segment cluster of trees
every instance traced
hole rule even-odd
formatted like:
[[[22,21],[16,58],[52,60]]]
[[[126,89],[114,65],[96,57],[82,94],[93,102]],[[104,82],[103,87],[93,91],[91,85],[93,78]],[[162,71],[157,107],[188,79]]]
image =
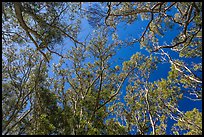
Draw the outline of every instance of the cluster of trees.
[[[84,135],[115,134],[131,134],[144,135],[148,134],[157,135],[167,134],[168,120],[172,120],[176,122],[171,128],[171,134],[202,134],[202,112],[195,108],[191,110],[184,112],[179,109],[178,102],[186,98],[190,101],[202,101],[202,66],[201,62],[202,56],[202,2],[115,2],[87,3],[78,2],[74,3],[62,2],[2,2],[2,134],[51,135]],[[117,27],[119,23],[131,24],[139,20],[146,20],[148,23],[140,37],[129,38],[125,41],[119,40],[117,32]],[[148,56],[136,51],[128,61],[124,61],[122,66],[118,65],[114,66],[111,60],[120,48],[126,45],[133,45],[138,42],[141,47],[145,49],[149,52]],[[150,79],[157,67],[164,63],[170,64],[170,70],[166,79],[160,79],[152,82]],[[87,20],[94,31],[89,35],[79,38],[83,19]],[[175,28],[180,32],[172,39],[170,43],[163,43],[159,42],[160,38],[166,36],[166,33]],[[126,94],[121,98],[122,88],[125,88]],[[177,54],[178,58],[172,57],[172,53]],[[181,59],[190,59],[188,63]],[[55,59],[58,63],[50,63]],[[69,43],[63,42],[68,39]]]

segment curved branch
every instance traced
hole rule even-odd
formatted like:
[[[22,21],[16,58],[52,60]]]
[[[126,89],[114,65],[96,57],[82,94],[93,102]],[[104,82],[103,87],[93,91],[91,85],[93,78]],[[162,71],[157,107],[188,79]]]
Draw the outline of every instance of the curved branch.
[[[38,38],[40,39],[41,37],[37,32],[29,28],[26,24],[23,18],[22,13],[22,6],[20,2],[14,2],[14,7],[16,15],[16,19],[17,18],[19,22],[21,27],[25,30],[32,33],[34,35]]]
[[[184,64],[184,66],[173,61],[171,57],[166,53],[162,50],[163,54],[165,54],[168,58],[170,62],[175,68],[176,70],[183,74],[183,75],[191,80],[192,80],[198,83],[202,84],[202,80],[200,80],[200,79],[196,77],[194,73],[192,73],[192,70],[191,72]],[[181,66],[185,68],[188,72],[190,72],[190,75],[191,73],[194,77],[187,75],[179,68],[176,66]]]
[[[154,19],[154,10],[157,6],[161,5],[160,6],[164,3],[162,2],[155,4],[151,9],[150,14],[151,12],[151,19],[146,27],[146,28],[139,40],[140,42],[144,37],[144,36],[149,28],[150,26],[150,25]]]
[[[131,73],[133,71],[134,71],[135,68],[131,69],[133,70],[130,70],[123,80],[121,82],[116,92],[106,101],[100,106],[95,110],[95,112],[102,108],[104,106],[108,103],[117,95],[118,95],[119,92],[122,87],[122,86],[126,79]]]
[[[28,27],[23,19],[22,14],[21,7],[22,9],[21,4],[20,2],[14,2],[14,7],[16,15],[17,18],[19,22],[21,27],[25,30],[30,39],[32,40],[38,50],[39,48],[39,46],[32,36],[31,37],[30,32],[36,36],[37,38],[41,38],[39,34],[35,31],[34,31]],[[43,53],[40,49],[39,51],[44,57],[49,64],[49,61],[45,54],[46,53]]]

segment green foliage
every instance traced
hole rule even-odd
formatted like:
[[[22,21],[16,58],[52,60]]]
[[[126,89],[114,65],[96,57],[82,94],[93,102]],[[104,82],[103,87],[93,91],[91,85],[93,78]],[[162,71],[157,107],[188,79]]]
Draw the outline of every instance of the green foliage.
[[[2,2],[2,134],[49,135],[126,135],[130,134],[139,135],[145,135],[150,134],[159,135],[163,135],[167,134],[168,118],[177,122],[172,127],[173,134],[202,135],[202,114],[195,108],[191,111],[184,112],[180,111],[179,101],[183,101],[184,97],[194,101],[202,100],[202,66],[201,62],[202,56],[202,2],[114,2],[88,3],[77,2],[73,3],[57,2]],[[127,26],[143,20],[148,21],[144,29],[139,28],[135,30],[138,37],[131,37],[121,40],[118,29],[123,25]],[[148,53],[143,55],[140,50],[135,52],[128,60],[124,60],[119,64],[116,59],[118,50],[127,48],[137,42],[140,44],[140,48],[146,49]],[[165,63],[170,64],[170,70],[167,77],[152,80],[158,67],[162,66]],[[84,30],[83,25],[84,21],[88,21],[93,30],[90,35],[82,36]],[[176,28],[178,34],[170,38],[171,32]],[[168,38],[170,42],[160,42],[164,38]],[[194,59],[200,59],[200,61],[194,61]]]
[[[182,131],[182,130],[187,131],[185,134],[186,135],[202,135],[202,113],[200,112],[195,108],[191,111],[187,111],[184,115],[184,116],[181,117],[175,125],[174,123],[174,128],[175,128],[179,131],[175,131],[173,132],[178,133]]]

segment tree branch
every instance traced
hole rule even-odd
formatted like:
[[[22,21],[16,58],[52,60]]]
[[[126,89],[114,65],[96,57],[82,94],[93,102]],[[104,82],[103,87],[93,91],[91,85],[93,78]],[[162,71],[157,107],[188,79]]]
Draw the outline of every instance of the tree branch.
[[[196,77],[195,78],[185,74],[181,69],[176,66],[180,65],[181,67],[181,65],[173,61],[171,57],[166,53],[162,50],[163,54],[165,54],[168,58],[170,62],[175,68],[175,69],[181,73],[186,77],[198,83],[202,84],[202,81],[200,80]],[[182,65],[182,67],[183,67],[189,71],[189,69],[185,66]],[[191,73],[192,71],[189,72],[192,74],[194,73]]]
[[[22,14],[21,7],[21,3],[19,2],[14,2],[14,5],[16,16],[19,22],[21,27],[25,30],[30,39],[32,40],[38,50],[39,48],[39,47],[37,43],[30,34],[29,32],[30,32],[36,36],[36,37],[41,39],[40,35],[35,31],[34,31],[28,27],[23,19]],[[45,54],[46,53],[43,53],[40,49],[39,51],[44,57],[49,64],[49,61]]]
[[[96,112],[97,111],[111,101],[119,92],[122,87],[122,86],[126,79],[135,68],[134,68],[129,72],[128,73],[122,81],[119,86],[116,92],[106,101],[100,106],[94,111]]]
[[[149,113],[149,117],[152,128],[152,131],[153,135],[156,135],[155,126],[152,115],[150,109],[149,101],[148,96],[148,92],[149,92],[147,88],[145,87],[146,94],[145,95],[145,100],[147,105],[147,109]]]

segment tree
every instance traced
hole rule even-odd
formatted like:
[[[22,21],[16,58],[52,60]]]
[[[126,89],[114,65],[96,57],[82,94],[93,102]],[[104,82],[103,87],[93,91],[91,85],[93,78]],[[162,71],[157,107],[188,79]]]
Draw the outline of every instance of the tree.
[[[196,63],[192,60],[192,62],[185,62],[180,59],[191,59],[197,58],[202,59],[202,43],[200,38],[202,38],[201,31],[202,33],[202,27],[201,20],[198,22],[198,18],[202,19],[201,15],[202,11],[201,8],[203,4],[195,2],[184,3],[174,2],[170,3],[164,2],[151,2],[147,3],[133,2],[110,2],[106,3],[107,13],[104,19],[105,24],[109,27],[116,29],[117,24],[121,22],[128,24],[133,23],[139,19],[148,21],[147,25],[143,32],[139,38],[134,38],[134,36],[132,40],[127,40],[128,45],[138,42],[140,43],[141,48],[144,48],[152,54],[161,55],[160,59],[171,64],[171,71],[169,72],[169,76],[168,81],[162,80],[162,85],[167,85],[164,83],[168,83],[170,85],[174,85],[174,82],[178,82],[172,87],[180,88],[177,89],[178,97],[174,99],[174,101],[182,97],[183,94],[187,94],[186,98],[196,101],[202,99],[201,90],[202,92],[202,80],[201,76],[202,70],[197,68],[201,68],[200,63]],[[167,44],[166,40],[163,44],[159,44],[159,37],[169,37],[164,33],[174,28],[172,27],[177,27],[179,31],[178,35],[173,38],[171,43]],[[127,105],[132,104],[133,106],[129,108],[131,116],[134,117],[134,106],[136,102],[144,97],[140,96],[138,100],[132,96],[135,94],[127,94],[129,100],[127,100]],[[133,130],[136,126],[138,134],[144,134],[148,132],[148,127],[144,131],[140,130],[141,126],[134,123],[131,125],[134,125]],[[151,123],[151,118],[149,118],[151,125],[153,132],[153,134],[156,134],[156,130],[154,130],[156,124],[151,124],[155,122],[153,119]],[[170,54],[178,54],[180,58],[178,59],[173,59]],[[148,110],[138,111],[144,114],[139,115],[142,115],[146,118],[144,112],[148,112]],[[169,91],[165,98],[167,97],[171,97]],[[169,53],[165,52],[169,49],[173,50]],[[145,103],[145,96],[142,104],[148,104],[147,102]],[[128,89],[132,91],[130,83]],[[161,132],[166,134],[165,129]],[[175,13],[169,11],[174,9]],[[170,90],[165,87],[166,92]],[[172,107],[176,108],[176,105],[171,105]],[[128,125],[132,119],[129,118]],[[124,110],[124,114],[129,113]],[[144,105],[140,107],[145,109]],[[162,115],[164,120],[166,116]],[[157,122],[159,118],[155,118]],[[164,128],[167,127],[163,123]],[[144,120],[147,125],[146,119],[144,119]],[[150,100],[153,101],[155,97]],[[137,84],[142,82],[138,81]],[[137,86],[140,88],[143,86]],[[155,90],[153,90],[155,93],[157,95]],[[124,107],[124,108],[128,108],[128,106]],[[179,92],[181,89],[182,93]],[[138,89],[136,94],[138,94]],[[161,108],[165,110],[162,106]],[[137,122],[142,123],[138,121],[138,119]],[[188,123],[185,124],[189,125]]]
[[[202,117],[201,119],[202,115],[201,112],[200,112],[196,109],[195,108],[191,111],[188,111],[180,118],[176,124],[175,123],[173,127],[172,127],[174,132],[176,133],[174,134],[183,134],[178,132],[182,131],[186,132],[187,131],[186,135],[193,135],[195,134],[202,135],[202,125],[201,121]],[[195,118],[196,115],[196,120]]]
[[[144,135],[148,134],[159,135],[165,135],[171,131],[167,132],[168,120],[173,120],[175,124],[171,127],[172,131],[171,134],[202,134],[202,115],[196,107],[192,110],[186,111],[181,111],[179,104],[185,97],[189,101],[202,101],[202,66],[201,62],[202,56],[202,2],[111,2],[91,3],[73,2],[75,3],[57,2],[2,2],[2,134],[51,135],[107,135],[117,134],[121,135],[125,134]],[[128,37],[124,40],[120,39],[118,32],[120,24],[131,25],[138,21],[146,22],[145,27],[137,37]],[[141,48],[147,49],[148,54],[137,51],[127,60],[123,61],[122,65],[115,60],[118,50],[125,49],[130,46],[134,47],[135,43],[139,43]],[[156,70],[165,63],[170,65],[170,69],[167,78],[152,79]],[[81,37],[83,22],[85,19],[93,29],[90,35]],[[169,32],[173,31],[176,27],[178,31],[176,36],[170,37]],[[173,38],[167,41],[162,41],[161,38]]]

